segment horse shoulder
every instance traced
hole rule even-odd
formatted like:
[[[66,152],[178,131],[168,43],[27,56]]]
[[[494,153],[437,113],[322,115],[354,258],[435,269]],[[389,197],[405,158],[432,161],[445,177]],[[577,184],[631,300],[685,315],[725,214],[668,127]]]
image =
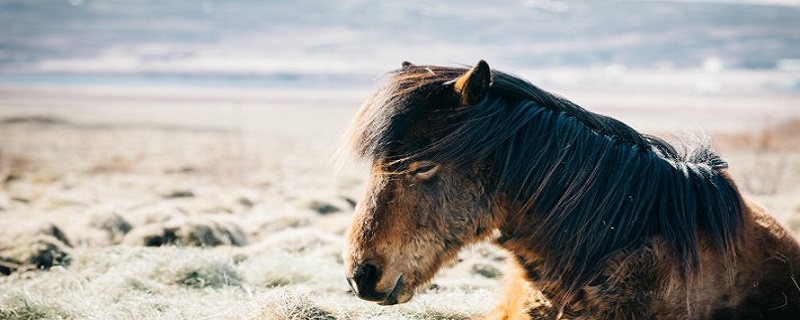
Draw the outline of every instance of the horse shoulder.
[[[594,319],[665,319],[680,318],[685,309],[671,305],[671,296],[679,296],[684,290],[683,286],[677,286],[672,279],[672,265],[667,258],[666,251],[654,241],[635,250],[618,252],[609,262],[599,277],[589,285],[584,287],[578,300],[566,308],[566,313],[573,313],[577,319],[582,315],[588,316]]]
[[[732,308],[719,310],[714,318],[741,319],[800,319],[800,250],[800,245],[794,235],[784,227],[761,207],[750,201],[746,201],[746,224],[745,245],[742,250],[737,267],[739,271],[734,290],[740,297],[740,302]]]
[[[636,249],[618,252],[611,258],[602,272],[593,282],[583,288],[575,295],[568,297],[558,290],[557,280],[549,279],[545,274],[540,281],[531,281],[531,267],[536,264],[528,261],[526,266],[521,266],[518,259],[510,262],[506,295],[501,306],[496,309],[497,314],[516,315],[527,315],[519,319],[675,319],[686,317],[685,305],[676,302],[685,303],[685,284],[673,278],[673,265],[669,259],[665,244],[659,239],[654,239]],[[489,318],[490,319],[518,319],[512,316]],[[549,299],[553,299],[559,303],[551,303]],[[511,310],[504,312],[497,309]],[[519,313],[520,308],[526,312]]]

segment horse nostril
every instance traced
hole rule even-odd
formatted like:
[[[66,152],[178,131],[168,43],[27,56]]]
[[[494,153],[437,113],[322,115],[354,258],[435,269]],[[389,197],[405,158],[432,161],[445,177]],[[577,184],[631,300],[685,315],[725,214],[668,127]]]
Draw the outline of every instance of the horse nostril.
[[[380,275],[380,270],[373,265],[369,264],[365,264],[357,267],[354,273],[354,279],[359,286],[373,285],[377,282]]]
[[[348,280],[349,283],[359,297],[369,300],[381,300],[386,294],[376,292],[375,287],[381,276],[381,270],[376,266],[369,264],[364,264],[356,267],[354,271],[352,281]]]

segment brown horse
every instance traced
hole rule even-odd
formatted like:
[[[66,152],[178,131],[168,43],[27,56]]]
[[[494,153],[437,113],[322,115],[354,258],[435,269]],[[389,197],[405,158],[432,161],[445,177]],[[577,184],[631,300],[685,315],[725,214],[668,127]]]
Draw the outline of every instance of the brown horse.
[[[709,319],[800,319],[800,289],[793,269],[800,266],[800,246],[791,234],[756,205],[742,197],[727,171],[727,165],[706,143],[680,152],[663,140],[642,134],[614,119],[591,112],[510,75],[491,70],[483,60],[471,69],[403,64],[359,111],[348,134],[349,148],[359,157],[372,162],[371,176],[364,198],[357,207],[344,256],[347,279],[358,297],[386,305],[404,303],[464,246],[489,238],[511,254],[505,297],[488,317],[494,319]]]

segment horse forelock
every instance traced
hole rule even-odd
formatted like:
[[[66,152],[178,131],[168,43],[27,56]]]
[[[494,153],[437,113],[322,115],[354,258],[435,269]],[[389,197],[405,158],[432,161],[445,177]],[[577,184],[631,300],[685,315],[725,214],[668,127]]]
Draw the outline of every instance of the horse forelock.
[[[540,89],[518,78],[494,70],[488,96],[480,104],[456,111],[463,116],[442,130],[444,134],[423,148],[393,155],[394,145],[403,138],[415,120],[423,121],[420,109],[433,91],[464,73],[466,69],[429,66],[412,66],[395,72],[380,90],[362,108],[350,130],[351,149],[362,159],[396,159],[416,156],[457,166],[469,167],[490,162],[495,197],[505,197],[518,213],[538,221],[528,231],[545,253],[544,267],[574,290],[589,283],[596,276],[612,253],[635,248],[654,236],[662,237],[684,272],[690,275],[698,271],[700,232],[705,233],[722,255],[733,261],[743,224],[742,200],[734,185],[721,170],[727,166],[708,145],[700,145],[690,152],[681,153],[664,140],[640,133],[617,120],[590,112],[562,98]]]
[[[382,160],[403,158],[409,154],[397,154],[396,146],[408,132],[412,121],[419,117],[425,104],[423,100],[429,97],[430,91],[440,88],[442,84],[455,78],[467,70],[462,68],[450,68],[435,66],[419,66],[411,65],[402,69],[391,72],[387,80],[363,105],[349,129],[347,135],[347,148],[361,160]]]

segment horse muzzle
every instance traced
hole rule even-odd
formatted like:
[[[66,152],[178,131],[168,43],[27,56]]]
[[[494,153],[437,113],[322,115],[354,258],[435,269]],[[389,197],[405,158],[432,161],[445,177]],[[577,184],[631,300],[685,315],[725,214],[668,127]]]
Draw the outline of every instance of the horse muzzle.
[[[355,267],[352,277],[347,277],[348,283],[359,298],[369,301],[377,302],[382,305],[392,305],[405,302],[409,299],[403,299],[406,301],[399,301],[398,297],[403,290],[405,283],[402,275],[397,276],[393,283],[393,287],[388,287],[384,290],[378,289],[383,273],[381,269],[371,264],[365,264]]]

